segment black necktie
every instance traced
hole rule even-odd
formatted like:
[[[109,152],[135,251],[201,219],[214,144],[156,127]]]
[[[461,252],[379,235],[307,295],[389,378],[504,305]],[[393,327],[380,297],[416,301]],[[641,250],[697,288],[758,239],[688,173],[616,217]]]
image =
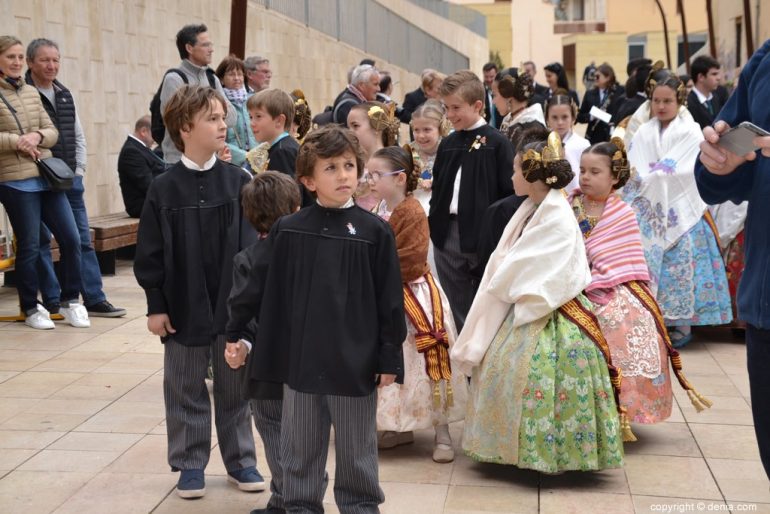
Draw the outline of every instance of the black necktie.
[[[705,101],[705,103],[706,107],[710,114],[711,115],[713,116],[714,114],[714,109],[712,99],[709,99]]]

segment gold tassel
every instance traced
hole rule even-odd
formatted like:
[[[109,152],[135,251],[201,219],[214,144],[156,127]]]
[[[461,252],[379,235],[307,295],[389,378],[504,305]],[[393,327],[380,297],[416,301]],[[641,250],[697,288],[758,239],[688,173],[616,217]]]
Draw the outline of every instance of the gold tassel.
[[[630,423],[625,412],[620,414],[621,431],[623,442],[636,442],[637,440],[636,436],[633,433],[631,428]]]
[[[451,385],[450,380],[446,380],[446,391],[447,403],[447,407],[453,407],[454,405],[453,394],[453,389]]]
[[[433,393],[433,400],[434,406],[436,409],[440,408],[441,404],[441,398],[439,382],[435,380],[434,384]]]
[[[693,389],[688,389],[687,393],[690,400],[697,412],[701,412],[704,410],[713,406],[713,402],[699,393]]]

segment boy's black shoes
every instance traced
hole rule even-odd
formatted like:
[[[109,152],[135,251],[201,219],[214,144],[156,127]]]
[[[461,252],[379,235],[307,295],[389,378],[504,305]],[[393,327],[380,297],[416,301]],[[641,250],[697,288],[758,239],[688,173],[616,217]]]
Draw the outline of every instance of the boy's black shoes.
[[[181,471],[176,490],[178,495],[182,498],[187,499],[194,499],[203,497],[205,494],[205,488],[204,471],[201,469],[194,469],[192,470],[183,470]]]
[[[265,490],[266,486],[265,480],[254,466],[232,471],[228,471],[228,481],[236,484],[240,490],[250,492],[256,492]]]

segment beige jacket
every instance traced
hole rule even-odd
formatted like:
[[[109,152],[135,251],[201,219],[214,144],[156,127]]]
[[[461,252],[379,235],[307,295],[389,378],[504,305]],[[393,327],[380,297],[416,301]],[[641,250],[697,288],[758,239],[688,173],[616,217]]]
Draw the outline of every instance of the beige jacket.
[[[16,114],[25,133],[38,131],[44,136],[39,146],[41,150],[41,158],[47,158],[52,156],[49,148],[54,146],[58,138],[58,131],[53,124],[43,106],[38,91],[32,86],[25,84],[17,90],[4,79],[0,77],[0,92],[6,100],[16,110]],[[4,102],[0,101],[0,183],[10,181],[31,178],[39,175],[37,165],[26,153],[18,152],[16,146],[21,134],[12,114]]]

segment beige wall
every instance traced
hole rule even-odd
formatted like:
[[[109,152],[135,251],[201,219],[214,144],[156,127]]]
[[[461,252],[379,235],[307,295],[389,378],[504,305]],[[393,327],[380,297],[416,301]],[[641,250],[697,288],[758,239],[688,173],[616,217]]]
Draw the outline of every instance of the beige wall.
[[[730,0],[714,0],[713,4],[717,58],[724,66],[726,79],[733,80],[741,70],[737,67],[736,42],[736,18],[744,19],[743,3]],[[757,2],[753,0],[751,4],[753,8],[751,15],[755,49],[759,48],[770,36],[770,0],[761,0]],[[748,58],[745,34],[745,20],[741,40],[741,65],[745,64]],[[757,3],[759,7],[759,14],[756,10]]]
[[[606,0],[606,32],[623,32],[630,34],[662,30],[662,21],[656,2],[652,0]],[[684,0],[685,17],[687,25],[688,33],[703,32],[707,30],[707,20],[704,0]],[[681,20],[677,13],[676,6],[677,0],[661,0],[667,20],[669,31],[677,35],[681,34]],[[728,0],[737,4],[741,3],[734,0]]]
[[[469,4],[466,6],[480,12],[486,16],[487,22],[487,35],[490,52],[499,52],[501,58],[505,67],[518,65],[513,61],[512,45],[513,39],[513,28],[511,16],[511,4],[507,2],[502,2],[498,3],[479,3]]]
[[[625,72],[627,61],[627,35],[623,33],[595,33],[593,34],[575,34],[564,37],[563,45],[575,44],[576,70],[577,77],[573,76],[569,77],[571,87],[577,90],[581,99],[586,91],[582,81],[583,69],[593,60],[597,66],[607,61],[615,71],[618,82],[622,84],[626,80]]]
[[[554,11],[553,6],[540,0],[511,0],[511,22],[514,29],[513,35],[512,61],[514,66],[519,66],[523,61],[532,60],[537,64],[537,73],[536,80],[542,84],[546,81],[542,70],[545,65],[555,61],[562,62],[562,35],[553,34],[554,18]]]
[[[0,0],[0,12],[4,13],[2,32],[18,36],[25,44],[35,37],[46,37],[59,42],[62,55],[60,80],[72,90],[86,134],[88,149],[88,169],[86,177],[86,203],[91,217],[124,210],[116,173],[117,155],[136,119],[148,112],[149,103],[160,82],[164,70],[178,64],[179,58],[174,42],[177,30],[187,23],[206,22],[215,47],[213,67],[228,53],[230,6],[229,0],[55,0]],[[398,100],[420,83],[418,76],[280,15],[251,4],[248,11],[246,54],[258,53],[269,58],[274,72],[272,86],[288,90],[302,87],[314,113],[320,112],[345,86],[347,69],[365,57],[376,58],[379,67],[391,71],[396,83],[393,95]],[[460,53],[471,54],[471,65],[480,69],[489,54],[486,40],[435,15],[395,0],[383,1],[384,6],[400,8],[399,13],[443,41],[451,41]]]

